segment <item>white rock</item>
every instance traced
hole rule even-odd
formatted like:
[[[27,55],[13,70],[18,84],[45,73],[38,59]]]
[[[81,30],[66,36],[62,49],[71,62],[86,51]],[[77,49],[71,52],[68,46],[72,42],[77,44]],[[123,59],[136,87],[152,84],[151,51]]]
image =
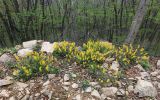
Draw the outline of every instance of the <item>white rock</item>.
[[[69,74],[65,74],[64,77],[64,81],[66,81],[70,80],[70,75]]]
[[[101,100],[106,100],[107,96],[103,94],[101,94]],[[108,99],[107,98],[107,100],[108,100]]]
[[[140,73],[141,75],[141,79],[147,80],[150,79],[150,75],[146,72],[142,72]]]
[[[29,95],[25,95],[21,100],[28,100],[30,96]]]
[[[44,83],[43,82],[43,86],[46,86],[50,84],[50,81],[49,80]]]
[[[70,88],[66,86],[62,86],[67,92],[69,89]]]
[[[108,58],[104,61],[107,62],[111,62],[115,60],[115,58]]]
[[[98,82],[90,82],[89,85],[94,86],[98,85]]]
[[[54,43],[47,42],[43,42],[42,44],[41,51],[43,51],[48,53],[52,53],[54,49],[53,45],[54,47]]]
[[[79,93],[77,96],[76,94],[75,100],[82,100],[81,95]]]
[[[32,48],[36,47],[37,43],[37,40],[33,40],[29,41],[23,42],[23,48],[28,49],[26,48],[30,49],[34,49]]]
[[[157,63],[157,67],[160,67],[160,60],[158,60]]]
[[[7,62],[14,62],[15,59],[10,56],[9,54],[5,53],[0,57],[0,62],[6,63]]]
[[[20,82],[16,82],[16,85],[19,91],[21,91],[28,87],[28,84],[27,84]]]
[[[159,70],[157,70],[155,71],[150,73],[152,77],[153,76],[154,77],[158,75],[159,74]]]
[[[48,79],[52,79],[57,75],[54,74],[48,74]]]
[[[7,80],[3,80],[5,79],[1,80],[0,81],[0,87],[3,86],[9,85],[13,83],[13,81]]]
[[[10,100],[16,100],[15,96],[13,96],[8,99]]]
[[[115,95],[118,90],[116,87],[104,87],[106,88],[102,88],[102,93],[107,96],[115,96]]]
[[[134,93],[138,94],[137,93],[139,94],[139,97],[146,97],[144,96],[155,97],[157,95],[157,91],[156,88],[151,84],[153,83],[143,80],[138,80],[137,84],[134,90]]]
[[[139,70],[143,72],[144,71],[145,71],[143,67],[139,64],[133,67],[140,69]]]
[[[87,92],[88,93],[92,91],[92,88],[91,87],[87,87],[84,92]]]
[[[24,57],[28,54],[33,52],[33,50],[27,49],[20,49],[17,54],[18,56],[23,57]]]
[[[133,92],[134,90],[134,88],[131,84],[130,86],[129,84],[128,89],[129,92]]]
[[[35,95],[36,97],[40,96],[40,93],[36,93]]]
[[[160,75],[158,75],[157,78],[160,79]]]
[[[11,92],[6,90],[2,90],[0,93],[0,97],[9,97]]]
[[[63,82],[63,85],[69,86],[71,83],[69,82]]]
[[[101,97],[98,91],[97,90],[93,90],[91,93],[91,95],[99,99],[101,99]]]
[[[108,63],[103,63],[102,68],[108,68]]]
[[[125,91],[123,89],[119,89],[116,94],[119,96],[124,96],[125,95]]]
[[[120,66],[118,62],[117,61],[113,61],[111,67],[112,70],[117,71],[119,70],[119,66]]]
[[[72,84],[72,88],[76,89],[77,87],[78,89],[78,84],[74,83]]]

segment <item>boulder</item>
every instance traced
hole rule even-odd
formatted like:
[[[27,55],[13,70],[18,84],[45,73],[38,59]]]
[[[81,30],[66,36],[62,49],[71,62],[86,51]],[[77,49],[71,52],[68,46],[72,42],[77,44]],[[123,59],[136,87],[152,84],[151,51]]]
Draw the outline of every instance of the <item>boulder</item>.
[[[20,49],[17,54],[18,56],[23,57],[24,57],[28,54],[33,52],[33,50],[27,49]]]
[[[3,86],[9,85],[13,83],[13,81],[7,80],[0,80],[0,87]]]
[[[70,80],[70,75],[69,74],[65,74],[63,79],[65,80],[63,81],[66,81]]]
[[[79,87],[78,84],[74,83],[72,84],[72,88],[77,89]]]
[[[150,73],[152,77],[153,76],[154,77],[158,75],[159,74],[159,70],[155,70],[155,71]]]
[[[2,90],[0,93],[0,97],[9,97],[11,93],[11,91],[6,90]]]
[[[157,91],[155,87],[153,86],[151,82],[143,80],[138,80],[138,81],[135,87],[134,92],[136,95],[137,93],[139,97],[147,97],[145,96],[150,97],[155,97],[157,95]]]
[[[20,82],[16,82],[15,84],[17,85],[15,87],[20,91],[21,91],[28,87],[28,84],[27,84]]]
[[[32,49],[37,46],[37,40],[33,40],[29,41],[23,42],[23,48],[28,49]]]
[[[115,96],[115,95],[118,90],[116,87],[104,87],[106,88],[102,88],[102,94],[106,95],[107,96],[112,96],[110,97],[114,96]]]
[[[52,53],[54,49],[54,47],[53,49],[54,43],[47,42],[43,42],[42,44],[41,51],[49,53]]]
[[[7,53],[4,53],[0,58],[0,62],[4,63],[9,62],[14,62],[16,60],[12,57],[11,56],[11,55]]]

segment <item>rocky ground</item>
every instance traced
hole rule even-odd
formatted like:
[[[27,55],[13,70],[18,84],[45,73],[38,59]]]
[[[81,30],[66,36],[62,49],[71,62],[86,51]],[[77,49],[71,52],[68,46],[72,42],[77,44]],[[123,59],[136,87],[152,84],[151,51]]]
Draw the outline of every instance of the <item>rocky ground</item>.
[[[158,57],[152,57],[150,58],[151,68],[147,70],[144,70],[141,65],[138,65],[134,66],[130,69],[124,72],[125,73],[123,78],[122,78],[118,81],[118,85],[110,84],[104,85],[106,84],[100,84],[99,82],[95,81],[95,79],[89,76],[86,70],[77,65],[75,62],[71,64],[65,64],[64,66],[60,66],[62,70],[61,73],[57,75],[53,74],[44,75],[43,77],[37,77],[25,82],[15,80],[12,76],[12,72],[4,63],[7,61],[15,60],[14,59],[11,54],[7,53],[3,53],[0,58],[0,100],[160,100],[160,58]],[[32,47],[36,45],[37,45],[38,42],[42,42],[43,41],[30,41],[28,42],[24,42],[23,44],[23,48],[20,47],[22,46],[17,46],[20,50],[16,53],[20,56],[25,56],[27,52],[32,52]],[[41,50],[44,51],[48,52],[52,52],[52,44],[48,42],[43,42]],[[104,63],[113,63],[115,59],[111,59]],[[119,65],[116,67],[120,67]]]

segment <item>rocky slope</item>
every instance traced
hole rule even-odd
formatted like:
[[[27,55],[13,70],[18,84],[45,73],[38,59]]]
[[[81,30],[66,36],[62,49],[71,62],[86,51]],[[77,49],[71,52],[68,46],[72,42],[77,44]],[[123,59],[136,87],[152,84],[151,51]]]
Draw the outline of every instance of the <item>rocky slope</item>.
[[[148,70],[144,70],[141,65],[137,65],[126,71],[125,72],[124,76],[118,81],[118,85],[110,84],[101,84],[89,76],[85,69],[82,68],[76,64],[76,62],[62,66],[62,71],[58,75],[52,74],[45,75],[42,77],[37,77],[25,82],[15,80],[12,76],[12,72],[5,64],[5,62],[11,61],[15,60],[13,56],[13,54],[7,53],[3,53],[0,58],[0,100],[160,100],[160,58],[152,57],[150,59],[152,67]],[[29,52],[33,52],[34,47],[38,45],[42,45],[41,47],[41,51],[44,51],[48,53],[52,53],[53,52],[53,48],[52,47],[54,44],[47,42],[46,42],[34,40],[32,41],[24,42],[22,46],[16,46],[17,50],[17,55],[22,57],[24,56]],[[110,58],[111,59],[106,59],[107,61],[104,65],[108,63],[110,63],[115,64],[115,63],[114,59]],[[115,67],[118,68],[120,67],[119,64],[116,64]]]

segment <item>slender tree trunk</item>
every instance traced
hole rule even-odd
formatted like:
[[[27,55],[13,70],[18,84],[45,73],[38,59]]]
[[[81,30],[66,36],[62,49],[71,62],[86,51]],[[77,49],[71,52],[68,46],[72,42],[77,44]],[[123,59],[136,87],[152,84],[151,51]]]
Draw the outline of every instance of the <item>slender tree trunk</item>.
[[[130,31],[125,41],[125,43],[133,43],[136,36],[138,32],[140,27],[143,20],[143,16],[144,17],[147,10],[147,6],[148,6],[150,0],[141,0],[138,8],[136,12],[136,14],[132,22],[130,29]]]

